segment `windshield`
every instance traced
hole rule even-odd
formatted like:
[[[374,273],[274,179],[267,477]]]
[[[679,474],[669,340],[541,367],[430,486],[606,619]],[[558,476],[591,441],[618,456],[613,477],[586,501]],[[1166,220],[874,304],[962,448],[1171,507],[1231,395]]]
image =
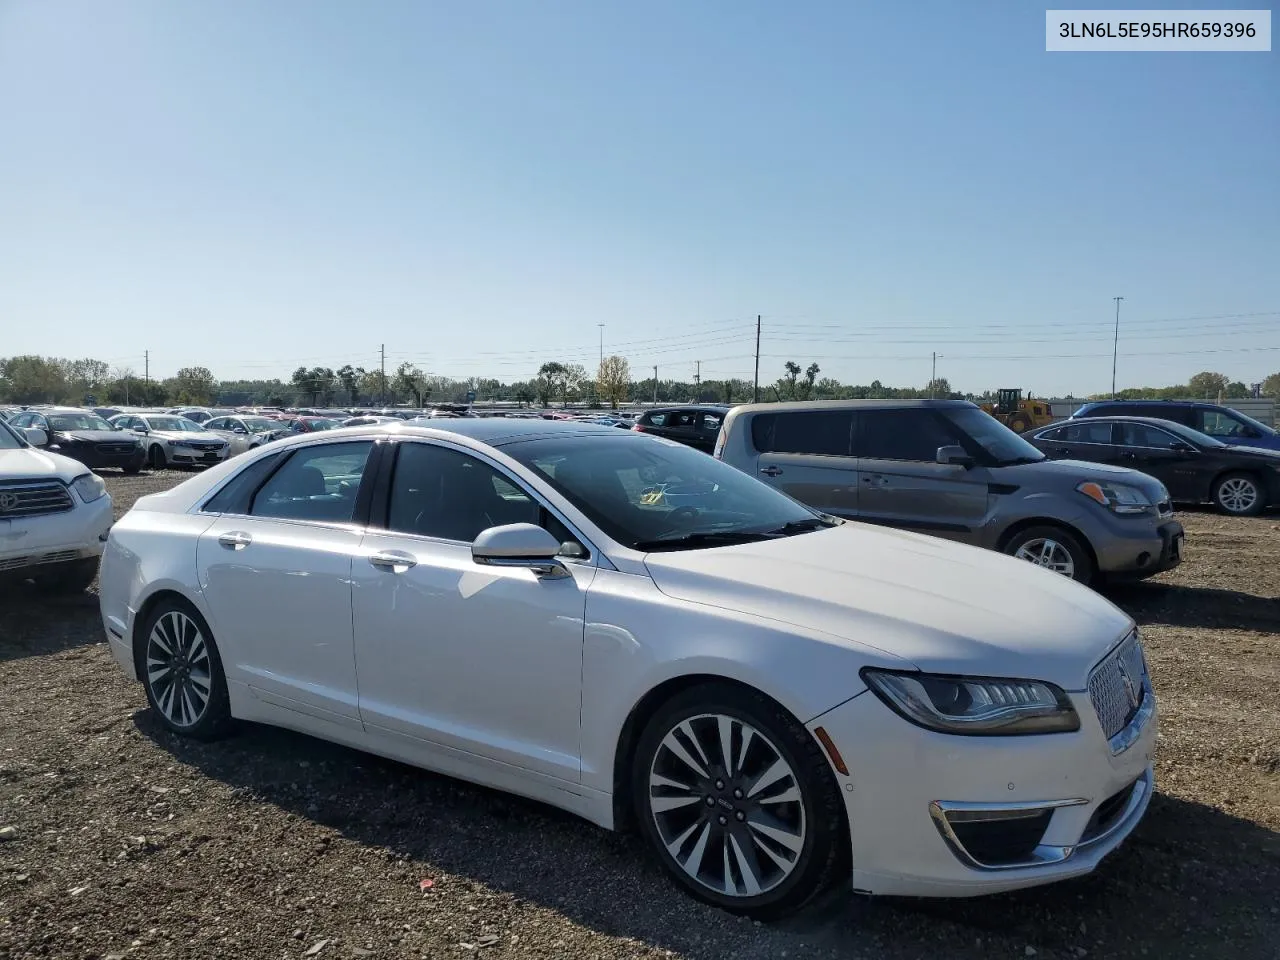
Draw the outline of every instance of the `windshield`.
[[[114,431],[113,427],[102,418],[95,414],[86,412],[87,413],[53,414],[46,416],[52,431]]]
[[[280,429],[284,429],[285,425],[279,421],[263,417],[243,417],[243,422],[248,431],[252,433]]]
[[[19,438],[12,428],[11,429],[3,419],[0,419],[0,450],[19,449],[26,445]]]
[[[1277,431],[1271,427],[1237,410],[1232,411],[1233,418],[1234,417],[1245,422],[1256,429],[1264,437],[1277,436]]]
[[[171,416],[159,416],[143,418],[149,429],[159,431],[192,432],[206,432],[204,427],[183,417]]]
[[[770,534],[789,524],[812,522],[820,515],[755,479],[690,447],[657,437],[634,434],[611,436],[569,437],[516,442],[503,447],[503,452],[536,471],[615,541],[631,548],[654,549],[654,541],[667,541],[674,547],[687,537],[703,534],[728,538],[737,534]],[[689,539],[688,547],[707,546],[706,540]]]
[[[1045,455],[1030,443],[990,415],[975,407],[960,407],[944,409],[944,416],[957,426],[1000,465],[1025,462],[1036,462],[1045,459]]]
[[[312,431],[333,429],[341,425],[339,421],[330,419],[311,419],[306,422]]]

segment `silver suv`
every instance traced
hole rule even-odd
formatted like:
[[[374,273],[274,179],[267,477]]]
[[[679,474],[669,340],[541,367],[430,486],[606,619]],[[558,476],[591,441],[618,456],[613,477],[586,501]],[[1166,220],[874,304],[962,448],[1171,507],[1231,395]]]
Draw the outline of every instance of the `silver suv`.
[[[1088,584],[1100,575],[1113,579],[1142,579],[1176,566],[1182,559],[1183,527],[1174,519],[1167,489],[1157,480],[1134,470],[1068,460],[1051,460],[1025,440],[968,401],[825,401],[737,406],[727,414],[713,455],[828,514],[954,539],[1016,556]]]

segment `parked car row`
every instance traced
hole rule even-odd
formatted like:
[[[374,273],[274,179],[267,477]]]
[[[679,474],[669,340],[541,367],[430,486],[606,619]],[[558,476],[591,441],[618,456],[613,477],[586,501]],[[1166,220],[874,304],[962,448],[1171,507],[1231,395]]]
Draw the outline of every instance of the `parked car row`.
[[[160,496],[143,497],[111,530],[101,568],[100,601],[106,639],[123,672],[140,682],[157,719],[178,736],[223,736],[236,718],[278,725],[556,805],[610,830],[635,824],[671,877],[694,896],[732,911],[768,918],[793,910],[836,881],[873,894],[968,897],[1088,874],[1136,828],[1152,796],[1156,708],[1138,631],[1130,617],[1084,586],[999,553],[920,534],[843,521],[835,512],[914,517],[975,542],[1043,518],[1033,516],[1036,498],[1127,546],[1118,564],[1133,570],[1176,560],[1177,533],[1162,485],[1129,469],[1053,461],[968,403],[740,407],[726,413],[715,458],[664,437],[597,424],[504,418],[446,418],[292,435],[213,467]],[[1133,551],[1161,552],[1143,565]]]

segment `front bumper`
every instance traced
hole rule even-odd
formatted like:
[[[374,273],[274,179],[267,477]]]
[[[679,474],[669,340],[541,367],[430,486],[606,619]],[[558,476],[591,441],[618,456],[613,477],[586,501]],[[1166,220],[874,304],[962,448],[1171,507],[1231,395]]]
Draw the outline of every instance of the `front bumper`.
[[[69,445],[63,445],[53,451],[78,461],[91,469],[109,468],[128,469],[141,469],[145,459],[145,451],[140,445],[126,453],[106,452],[96,449],[95,445]]]
[[[229,449],[225,446],[218,450],[208,451],[171,446],[167,450],[168,458],[171,463],[189,465],[205,465],[212,466],[221,463],[227,459]]]
[[[1097,558],[1099,572],[1113,579],[1141,579],[1172,569],[1180,564],[1183,558],[1184,530],[1181,524],[1175,520],[1150,521],[1131,527],[1118,518],[1112,522],[1101,525],[1103,529],[1089,535]]]
[[[868,691],[810,722],[811,732],[821,726],[844,758],[851,775],[836,774],[849,816],[855,890],[884,895],[959,897],[993,893],[1049,883],[1089,873],[1130,834],[1146,811],[1154,785],[1151,761],[1157,726],[1154,704],[1127,748],[1114,755],[1086,692],[1069,694],[1082,721],[1076,733],[1018,737],[954,736],[925,730],[904,721]],[[1005,862],[986,860],[963,824],[966,819],[989,819],[1012,815],[1036,816],[1036,836],[1026,853]]]
[[[111,497],[107,495],[89,504],[77,502],[73,509],[57,513],[0,520],[0,575],[23,577],[30,576],[33,568],[52,564],[99,557],[113,522],[113,511]]]

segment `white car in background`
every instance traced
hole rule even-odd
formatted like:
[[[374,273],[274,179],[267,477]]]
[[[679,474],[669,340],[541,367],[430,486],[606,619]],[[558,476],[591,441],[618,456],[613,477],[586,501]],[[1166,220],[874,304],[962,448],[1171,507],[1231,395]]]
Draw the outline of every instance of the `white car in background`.
[[[98,560],[113,520],[112,502],[103,481],[77,460],[32,448],[20,434],[0,422],[0,581],[34,580],[39,587],[53,591],[79,592],[88,587],[98,572]]]
[[[948,541],[828,518],[700,451],[662,438],[595,425],[489,418],[353,428],[283,439],[138,503],[112,530],[100,577],[101,614],[113,654],[172,732],[206,739],[224,733],[235,717],[277,725],[553,804],[609,829],[637,825],[671,876],[696,897],[730,910],[767,918],[795,909],[839,877],[866,893],[970,897],[1088,874],[1138,825],[1152,794],[1156,707],[1133,620],[1088,588],[1020,560]],[[676,504],[652,493],[679,487],[701,492]]]
[[[193,421],[174,415],[151,413],[130,414],[126,413],[112,418],[109,422],[117,429],[130,432],[138,437],[146,452],[146,461],[153,469],[164,469],[170,466],[211,466],[228,459],[229,441],[212,433]]]
[[[282,428],[284,423],[280,420],[252,414],[236,414],[212,418],[204,424],[205,429],[227,441],[228,445],[228,454],[233,457],[261,445],[260,434]]]

